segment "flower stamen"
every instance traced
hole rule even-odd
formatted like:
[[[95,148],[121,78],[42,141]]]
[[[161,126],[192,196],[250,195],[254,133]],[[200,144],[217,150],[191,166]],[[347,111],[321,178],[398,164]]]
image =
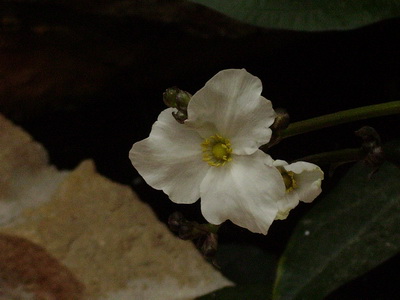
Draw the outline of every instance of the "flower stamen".
[[[284,183],[286,188],[286,192],[288,193],[292,191],[298,187],[298,186],[295,179],[295,173],[291,171],[287,171],[282,168],[279,168],[280,171],[283,178]]]
[[[228,162],[232,160],[231,154],[232,150],[231,145],[229,139],[223,138],[220,134],[216,134],[206,139],[205,139],[201,145],[203,154],[203,161],[207,162],[210,166],[214,166],[218,167],[223,166]]]

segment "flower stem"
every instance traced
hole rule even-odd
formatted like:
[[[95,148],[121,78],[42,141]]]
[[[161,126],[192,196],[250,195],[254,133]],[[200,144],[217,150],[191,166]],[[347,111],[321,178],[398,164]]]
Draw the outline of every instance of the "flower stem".
[[[345,163],[357,161],[363,158],[365,154],[361,149],[357,148],[351,148],[347,149],[343,149],[339,150],[320,153],[304,157],[295,161],[305,161],[313,163],[320,165],[336,163]]]
[[[342,111],[306,120],[293,123],[289,125],[287,129],[283,130],[280,134],[280,139],[282,139],[296,135],[301,134],[320,129],[354,121],[383,116],[391,115],[400,113],[400,101],[393,101],[380,104],[361,107]]]
[[[217,234],[220,227],[220,225],[216,225],[208,223],[204,223],[206,224],[199,224],[199,228],[204,231],[212,233]]]

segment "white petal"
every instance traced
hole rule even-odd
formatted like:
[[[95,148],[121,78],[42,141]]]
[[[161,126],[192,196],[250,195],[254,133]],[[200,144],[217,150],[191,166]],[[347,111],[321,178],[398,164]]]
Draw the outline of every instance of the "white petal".
[[[316,165],[311,163],[301,161],[285,166],[285,170],[294,172],[296,174],[295,178],[298,188],[294,190],[299,200],[308,203],[312,202],[321,192],[321,183],[324,177],[323,171]]]
[[[280,159],[276,160],[273,162],[273,164],[274,166],[279,167],[287,166],[288,164],[286,161],[282,160],[278,160]]]
[[[259,150],[253,154],[246,156],[233,156],[233,160],[229,163],[222,167],[214,167],[210,169],[200,187],[201,193],[201,207],[203,215],[211,224],[219,224],[229,219],[237,225],[248,229],[253,232],[266,234],[278,211],[277,200],[283,197],[285,189],[280,172],[274,167],[268,166],[264,163],[268,159],[268,155]]]
[[[274,162],[274,166],[279,167],[283,167],[287,171],[292,171],[295,175],[295,179],[297,186],[295,189],[285,194],[285,195],[278,203],[279,212],[278,213],[276,219],[285,219],[288,215],[291,209],[292,209],[298,205],[299,201],[307,202],[308,203],[313,201],[321,192],[321,182],[323,178],[323,173],[321,169],[316,165],[306,162],[297,162],[289,165],[286,161],[281,160],[277,160]]]
[[[197,132],[183,124],[179,124],[172,116],[173,108],[165,109],[159,116],[158,119],[154,124],[151,132],[148,138],[134,144],[129,154],[130,159],[133,165],[149,185],[156,189],[163,190],[170,198],[173,202],[180,203],[194,203],[200,196],[200,185],[207,171],[210,166],[202,160],[201,143],[203,139],[199,136]]]
[[[286,219],[289,214],[290,210],[292,209],[298,205],[299,201],[297,194],[292,193],[294,192],[289,193],[285,192],[284,196],[277,202],[278,208],[278,212],[275,219],[278,220],[282,220]],[[282,160],[275,160],[272,164],[276,167],[281,167],[285,168],[288,164],[286,161]]]
[[[230,140],[235,154],[253,154],[260,146],[269,142],[272,132],[269,128],[273,123],[276,115],[273,109],[270,101],[261,96],[262,86],[260,79],[252,75],[243,69],[228,69],[220,72],[208,81],[204,87],[194,94],[188,106],[188,117],[187,124],[196,128],[203,137],[206,138],[217,133]]]
[[[291,210],[296,207],[299,203],[298,197],[293,197],[293,195],[286,194],[283,198],[278,201],[278,210],[279,210],[275,218],[277,220],[283,220],[287,218]]]

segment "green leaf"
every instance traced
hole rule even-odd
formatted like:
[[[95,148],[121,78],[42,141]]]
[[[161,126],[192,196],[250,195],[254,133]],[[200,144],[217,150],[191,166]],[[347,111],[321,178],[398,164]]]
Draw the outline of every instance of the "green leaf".
[[[273,282],[277,265],[277,257],[254,246],[246,245],[230,244],[228,245],[220,245],[218,252],[217,260],[222,272],[226,277],[235,282],[236,286],[223,289],[197,299],[202,300],[266,300],[271,299]]]
[[[267,300],[271,299],[270,294],[271,296],[272,285],[266,286],[268,285],[257,283],[259,284],[241,284],[234,287],[229,287],[212,293],[197,299],[198,300]]]
[[[275,283],[273,300],[310,299],[321,299],[343,284],[363,274],[393,256],[400,251],[400,169],[386,162],[369,180],[368,176],[371,170],[364,165],[360,163],[352,167],[330,194],[320,200],[300,222],[296,228],[278,265],[277,279]]]
[[[352,29],[387,19],[400,16],[400,1],[396,0],[305,0],[302,1],[295,0],[190,0],[209,7],[240,21],[265,28],[270,28],[309,31],[336,30],[345,30]]]

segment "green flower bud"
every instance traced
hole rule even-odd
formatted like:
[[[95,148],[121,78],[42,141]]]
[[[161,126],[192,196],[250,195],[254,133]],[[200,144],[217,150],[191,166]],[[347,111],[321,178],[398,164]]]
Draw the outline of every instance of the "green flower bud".
[[[167,90],[163,93],[163,100],[166,106],[174,108],[176,108],[176,98],[180,90],[176,87],[172,87],[172,88],[165,89]]]
[[[288,113],[285,109],[281,108],[276,108],[278,109],[275,109],[276,114],[277,114],[274,122],[271,128],[274,131],[279,131],[283,130],[287,128],[290,122],[290,117]]]
[[[191,94],[176,87],[172,87],[167,89],[166,90],[163,94],[163,100],[167,107],[177,108],[180,111],[186,111],[187,109],[188,104],[192,96]]]
[[[178,109],[179,110],[186,111],[187,109],[187,107],[192,96],[192,95],[185,91],[181,90],[180,89],[176,96],[176,106]]]
[[[163,100],[165,104],[169,107],[173,108],[177,108],[177,111],[172,113],[174,117],[179,123],[183,124],[186,119],[188,118],[187,113],[187,107],[189,103],[192,96],[191,94],[176,87],[171,87],[173,88],[168,88],[163,94]]]
[[[182,124],[183,124],[186,119],[188,118],[187,113],[186,111],[182,111],[178,110],[177,112],[173,112],[172,114],[173,116],[176,120],[177,121]]]
[[[282,108],[277,108],[276,110],[275,108],[276,115],[274,123],[271,125],[272,135],[270,140],[268,144],[262,147],[266,150],[266,149],[273,146],[277,144],[281,141],[281,132],[289,126],[290,121],[290,117],[286,110]]]

